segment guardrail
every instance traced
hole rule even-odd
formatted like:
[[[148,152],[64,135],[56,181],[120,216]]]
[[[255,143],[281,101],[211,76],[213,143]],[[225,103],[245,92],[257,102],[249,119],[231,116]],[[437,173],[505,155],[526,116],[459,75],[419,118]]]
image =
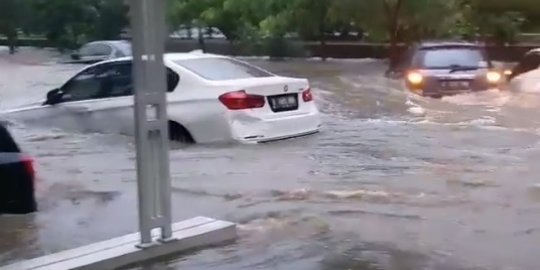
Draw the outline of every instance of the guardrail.
[[[296,55],[289,55],[296,57],[318,57],[341,58],[370,58],[383,59],[387,57],[389,44],[380,43],[371,43],[348,41],[329,41],[322,47],[319,42],[309,41],[289,41],[288,44],[300,49],[295,51],[300,53]],[[519,44],[509,45],[504,46],[496,45],[487,45],[486,48],[490,57],[496,61],[514,62],[520,59],[524,53],[531,49],[540,47],[540,43],[523,43]],[[224,39],[209,39],[204,41],[206,51],[211,53],[231,55],[254,55],[240,46],[232,43]],[[191,39],[170,38],[165,45],[168,52],[186,52],[200,49],[199,41]],[[30,39],[18,39],[17,46],[43,47],[53,47],[52,43],[45,39],[34,38]],[[0,45],[7,45],[7,39],[0,38]],[[400,45],[399,50],[403,51],[406,45]]]

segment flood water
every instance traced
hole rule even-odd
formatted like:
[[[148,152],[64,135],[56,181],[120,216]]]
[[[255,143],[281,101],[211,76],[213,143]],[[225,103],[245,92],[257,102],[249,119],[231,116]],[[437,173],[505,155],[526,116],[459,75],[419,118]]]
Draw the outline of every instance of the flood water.
[[[537,247],[540,242],[540,120],[540,93],[499,92],[493,91],[432,100],[410,97],[393,81],[383,78],[384,64],[374,60],[338,61],[293,60],[282,62],[249,60],[280,74],[308,77],[323,115],[324,127],[321,133],[313,136],[262,145],[216,145],[174,146],[170,153],[173,184],[173,205],[174,221],[201,215],[238,222],[240,238],[235,244],[199,252],[171,261],[163,262],[145,269],[240,269],[387,270],[456,269],[523,270],[537,269],[540,264]],[[9,119],[12,123],[10,129],[22,147],[36,158],[39,177],[38,192],[40,213],[26,216],[0,216],[0,265],[79,246],[137,231],[135,166],[133,138],[116,134],[85,134]],[[11,57],[0,51],[0,109],[12,108],[43,99],[47,91],[53,89],[78,70],[82,66],[57,64],[52,52],[23,49],[20,54]]]

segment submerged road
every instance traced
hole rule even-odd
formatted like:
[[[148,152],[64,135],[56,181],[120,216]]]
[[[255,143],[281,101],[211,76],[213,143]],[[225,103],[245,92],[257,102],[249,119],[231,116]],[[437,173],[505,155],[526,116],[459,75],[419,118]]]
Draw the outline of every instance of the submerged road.
[[[174,188],[173,209],[175,220],[202,215],[238,222],[241,239],[234,245],[199,252],[143,269],[216,269],[225,270],[250,269],[388,270],[455,269],[524,270],[537,269],[540,264],[537,248],[540,241],[540,120],[537,116],[540,105],[540,93],[488,92],[432,100],[409,97],[396,82],[383,78],[384,64],[373,60],[335,61],[293,60],[279,63],[253,59],[248,60],[280,74],[309,77],[324,119],[324,130],[318,135],[262,145],[173,145],[171,152],[171,168]],[[137,231],[135,166],[133,138],[115,134],[78,133],[43,125],[30,125],[10,118],[13,123],[10,128],[23,148],[36,158],[39,177],[38,194],[41,212],[27,216],[0,216],[0,265],[110,238]],[[57,64],[53,52],[24,49],[17,56],[8,56],[0,50],[0,109],[12,108],[43,99],[47,91],[55,88],[82,66]]]

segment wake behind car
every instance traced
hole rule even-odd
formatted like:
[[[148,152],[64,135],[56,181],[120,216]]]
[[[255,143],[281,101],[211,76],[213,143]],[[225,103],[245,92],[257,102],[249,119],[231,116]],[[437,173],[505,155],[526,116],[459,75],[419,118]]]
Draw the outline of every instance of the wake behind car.
[[[5,214],[25,214],[35,212],[37,208],[34,191],[34,179],[35,175],[32,159],[22,153],[19,147],[6,127],[0,123],[0,215]]]
[[[540,48],[536,48],[530,50],[526,52],[516,65],[512,68],[508,77],[510,81],[517,77],[521,75],[537,69],[540,67]]]
[[[245,62],[229,57],[198,53],[175,53],[164,55],[164,61],[167,71],[167,95],[170,135],[171,139],[189,143],[204,143],[229,141],[250,142],[263,142],[283,139],[317,133],[321,125],[319,113],[307,79],[279,76]],[[133,135],[134,131],[132,58],[121,58],[102,62],[84,68],[59,88],[49,92],[43,104],[12,110],[7,112],[13,117],[38,123],[69,128],[75,127],[88,131],[109,132]]]
[[[525,53],[518,63],[514,67],[510,73],[509,78],[509,88],[513,90],[519,91],[532,92],[540,92],[540,48],[536,48],[529,51]]]
[[[416,45],[406,52],[403,60],[401,70],[404,76],[403,80],[404,84],[409,91],[422,96],[439,98],[439,97],[464,93],[482,91],[497,88],[499,88],[504,81],[503,75],[500,71],[496,70],[484,50],[482,45],[473,43],[461,42],[424,42]]]

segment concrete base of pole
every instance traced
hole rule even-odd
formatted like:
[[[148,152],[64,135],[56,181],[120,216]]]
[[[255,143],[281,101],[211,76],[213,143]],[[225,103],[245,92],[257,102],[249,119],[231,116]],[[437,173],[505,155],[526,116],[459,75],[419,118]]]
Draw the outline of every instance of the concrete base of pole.
[[[198,217],[173,224],[173,240],[162,242],[143,248],[136,247],[141,239],[139,233],[131,234],[69,250],[8,265],[0,268],[0,270],[63,270],[67,269],[74,270],[111,270],[144,262],[166,256],[178,254],[185,251],[217,245],[236,240],[237,236],[236,227],[234,223],[203,217]],[[159,235],[155,229],[153,235]]]

